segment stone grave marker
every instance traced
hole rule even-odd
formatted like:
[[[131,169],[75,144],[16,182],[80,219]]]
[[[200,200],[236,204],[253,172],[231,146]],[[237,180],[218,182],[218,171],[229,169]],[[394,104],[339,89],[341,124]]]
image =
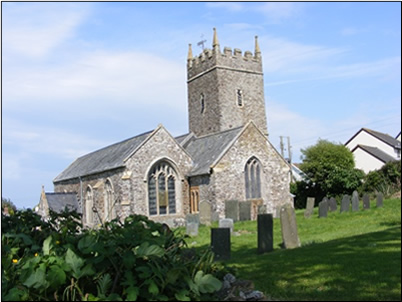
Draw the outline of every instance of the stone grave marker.
[[[189,222],[187,223],[186,224],[186,234],[192,237],[194,236],[198,236],[198,232],[199,224],[195,222]]]
[[[219,215],[219,213],[217,212],[212,212],[211,217],[211,221],[214,222],[218,222],[220,218]]]
[[[331,197],[329,201],[329,211],[332,212],[336,211],[337,209],[337,203],[335,198],[333,197]]]
[[[370,199],[369,194],[365,193],[364,192],[363,199],[363,208],[364,210],[369,209],[370,209]]]
[[[251,201],[242,201],[244,202],[239,202],[239,220],[242,221],[247,221],[251,220]]]
[[[383,194],[384,193],[381,192],[377,193],[376,204],[377,208],[382,207],[383,207]]]
[[[258,253],[260,254],[268,252],[273,251],[273,218],[272,214],[259,214],[257,217],[257,221],[258,243]]]
[[[267,209],[266,205],[259,205],[258,208],[258,214],[265,214],[267,213]]]
[[[319,218],[325,218],[327,217],[329,208],[328,199],[329,198],[325,197],[324,198],[319,204]]]
[[[220,219],[219,222],[219,228],[228,228],[230,229],[230,233],[234,232],[233,231],[234,226],[234,222],[233,219],[227,218],[223,219]]]
[[[296,218],[294,208],[289,205],[285,205],[287,206],[282,207],[280,211],[280,216],[282,236],[283,244],[286,249],[290,249],[300,247],[300,241],[298,235],[297,229]]]
[[[211,248],[215,255],[215,260],[229,260],[231,256],[231,233],[229,228],[211,228]]]
[[[200,219],[199,214],[187,214],[186,217],[186,224],[189,223],[195,223],[199,224],[200,223]]]
[[[212,217],[212,208],[210,203],[206,201],[201,201],[199,205],[199,211],[200,223],[204,225],[210,226],[211,225]]]
[[[234,223],[235,222],[239,220],[239,201],[237,200],[227,200],[229,201],[225,201],[225,218],[228,218],[233,219]]]
[[[352,198],[352,211],[354,212],[359,211],[359,195],[357,191],[353,191]]]
[[[315,199],[314,197],[308,197],[307,199],[306,208],[304,213],[304,217],[306,218],[310,218],[313,213],[314,209]]]
[[[348,195],[344,195],[342,200],[341,205],[340,211],[341,213],[344,212],[349,212],[350,206],[350,196]]]

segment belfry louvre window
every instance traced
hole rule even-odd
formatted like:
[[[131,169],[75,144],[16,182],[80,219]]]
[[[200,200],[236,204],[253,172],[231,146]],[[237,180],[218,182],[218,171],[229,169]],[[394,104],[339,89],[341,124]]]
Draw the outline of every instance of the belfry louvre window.
[[[160,162],[153,167],[150,171],[148,177],[148,191],[149,213],[152,216],[157,215],[176,214],[176,190],[175,186],[176,174],[174,170],[168,163],[164,162]]]
[[[245,183],[246,195],[246,199],[256,199],[261,198],[261,167],[260,163],[257,158],[253,157],[249,159],[245,167]]]

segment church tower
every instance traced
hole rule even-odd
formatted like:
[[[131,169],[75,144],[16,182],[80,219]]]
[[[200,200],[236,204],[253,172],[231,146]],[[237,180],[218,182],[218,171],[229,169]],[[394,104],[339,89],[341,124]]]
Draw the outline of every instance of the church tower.
[[[214,29],[212,49],[204,49],[199,56],[193,57],[191,43],[189,47],[187,65],[187,76],[189,123],[189,130],[197,136],[201,136],[242,126],[252,120],[264,134],[268,135],[265,107],[262,60],[257,37],[255,37],[255,52],[245,51],[243,56],[241,50],[235,48],[233,51],[227,47],[221,52],[215,27]]]

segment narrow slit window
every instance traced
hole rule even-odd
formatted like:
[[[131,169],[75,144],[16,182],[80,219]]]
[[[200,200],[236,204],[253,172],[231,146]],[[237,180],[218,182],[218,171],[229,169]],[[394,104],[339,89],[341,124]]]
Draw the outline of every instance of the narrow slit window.
[[[205,101],[204,94],[201,94],[200,99],[201,114],[202,113],[204,113],[205,109]]]
[[[237,104],[240,108],[241,107],[243,106],[243,93],[241,89],[237,89]]]

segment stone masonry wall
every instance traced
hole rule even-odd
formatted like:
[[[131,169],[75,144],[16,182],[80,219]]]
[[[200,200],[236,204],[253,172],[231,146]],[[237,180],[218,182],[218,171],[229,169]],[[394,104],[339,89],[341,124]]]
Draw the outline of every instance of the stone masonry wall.
[[[133,213],[149,216],[148,203],[148,173],[152,166],[162,160],[166,161],[176,170],[178,177],[176,180],[176,215],[151,216],[150,218],[157,221],[170,222],[175,219],[182,218],[189,212],[189,185],[185,176],[190,170],[192,165],[192,161],[190,157],[170,135],[163,127],[160,127],[144,145],[130,158],[126,161],[127,170],[131,172],[130,183],[131,192],[130,201],[130,206]]]
[[[225,200],[246,200],[245,191],[245,177],[244,172],[247,161],[254,156],[260,161],[262,166],[261,181],[261,192],[264,205],[267,207],[267,211],[277,217],[277,210],[284,204],[292,204],[292,201],[289,190],[290,174],[290,168],[256,127],[251,122],[239,138],[227,152],[213,169],[213,173],[211,176],[211,182],[215,191],[215,206],[221,217],[224,217]]]

